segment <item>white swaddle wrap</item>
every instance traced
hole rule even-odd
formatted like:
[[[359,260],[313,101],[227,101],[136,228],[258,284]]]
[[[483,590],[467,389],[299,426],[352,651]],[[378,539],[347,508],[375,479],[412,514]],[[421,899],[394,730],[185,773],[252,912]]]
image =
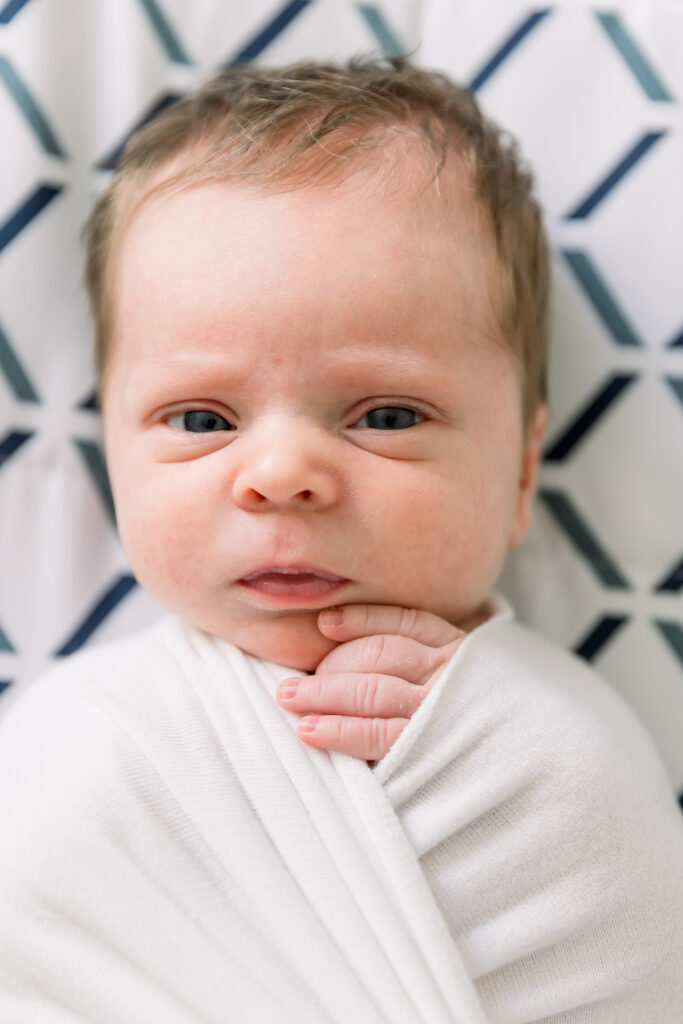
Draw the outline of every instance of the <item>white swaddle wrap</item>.
[[[0,730],[0,812],[4,834],[0,849],[0,1021],[4,1024],[210,1024],[299,1024],[468,1024],[527,1021],[532,1000],[551,1013],[556,1001],[534,956],[542,942],[558,952],[554,966],[561,1007],[612,997],[603,1014],[556,1017],[552,1021],[673,1021],[677,1016],[618,1016],[654,1003],[617,957],[624,935],[615,917],[615,944],[590,980],[580,959],[581,945],[555,946],[581,921],[603,920],[594,884],[611,864],[592,865],[590,849],[571,854],[572,888],[542,886],[535,925],[528,905],[494,916],[486,900],[506,901],[508,885],[498,885],[491,850],[479,840],[479,878],[437,903],[427,846],[438,861],[452,832],[465,841],[466,859],[453,848],[446,867],[471,872],[471,827],[513,798],[549,783],[546,751],[534,762],[532,734],[524,736],[496,692],[509,651],[522,642],[505,608],[466,639],[395,746],[373,772],[365,762],[308,748],[295,735],[297,716],[284,712],[275,701],[276,685],[293,671],[253,658],[172,618],[125,641],[84,652],[49,673],[9,710]],[[640,921],[640,894],[626,912],[634,928],[624,964],[639,963],[665,989],[683,950],[683,830],[676,831],[674,802],[656,754],[617,697],[599,688],[595,705],[624,718],[615,725],[625,743],[634,741],[644,788],[632,814],[642,853],[651,853],[679,919],[670,922],[659,904]],[[511,873],[534,834],[505,828],[505,812],[492,848]],[[522,864],[532,883],[539,864],[571,877],[550,833],[546,847]],[[510,744],[498,764],[471,776],[465,759],[486,748],[487,737]],[[652,795],[660,802],[665,834],[657,820],[650,851],[641,840],[652,824],[640,812]],[[474,895],[488,920],[467,931],[456,913]],[[500,937],[518,943],[511,974],[500,961]],[[540,676],[532,671],[518,696],[521,709]],[[540,639],[530,662],[549,658]],[[483,711],[465,712],[473,692]],[[586,724],[599,740],[599,714]],[[575,873],[584,856],[589,859],[585,879]],[[563,685],[547,688],[556,700]]]
[[[273,699],[278,683],[293,670],[264,663],[172,619],[162,628],[167,650],[140,635],[111,653],[111,685],[89,676],[86,654],[80,679],[66,690],[53,683],[54,700],[15,765],[21,765],[23,806],[16,806],[17,822],[4,815],[5,837],[23,842],[13,866],[21,874],[14,894],[4,885],[3,959],[11,978],[0,1000],[7,1022],[71,1020],[181,1024],[197,1021],[313,1022],[468,1022],[484,1021],[479,1001],[409,843],[381,787],[364,761],[305,748],[294,732],[297,716],[284,713]],[[26,850],[26,813],[33,802],[48,806],[59,827],[53,831],[42,808],[30,849]],[[3,741],[3,758],[11,757],[12,732]],[[15,739],[24,745],[28,737],[20,728]]]

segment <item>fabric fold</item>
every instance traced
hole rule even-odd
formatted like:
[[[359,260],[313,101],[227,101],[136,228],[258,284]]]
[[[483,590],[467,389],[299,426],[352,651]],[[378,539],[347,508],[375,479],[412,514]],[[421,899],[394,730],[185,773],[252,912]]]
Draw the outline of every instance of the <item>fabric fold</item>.
[[[17,843],[4,848],[1,855],[3,905],[9,908],[0,929],[0,1011],[18,1023],[62,1021],[65,1006],[74,1021],[191,1021],[404,1022],[408,1024],[478,1024],[485,1021],[477,995],[412,849],[378,780],[364,762],[305,747],[295,734],[296,716],[281,711],[274,698],[277,685],[291,670],[261,661],[171,618],[113,648],[111,652],[86,652],[49,674],[6,716],[1,754],[15,771],[16,789],[3,793],[2,819],[15,822]]]
[[[220,718],[226,734],[234,722],[243,728],[253,712],[247,731],[254,741],[257,721],[263,731],[263,744],[247,745],[240,750],[239,778],[285,865],[334,938],[368,992],[381,993],[382,1009],[388,1020],[463,1021],[483,1020],[475,991],[464,970],[452,938],[431,893],[413,850],[380,784],[363,761],[303,746],[295,732],[298,716],[281,711],[274,698],[277,686],[292,670],[255,660],[225,642],[191,631],[191,645],[212,679],[213,689],[204,680],[199,693],[197,665],[185,668],[215,722]],[[225,663],[230,664],[245,703],[225,705]],[[263,759],[273,755],[271,776]],[[175,653],[186,658],[189,644]],[[231,749],[231,761],[236,765],[237,751]],[[329,962],[320,974],[329,974]],[[272,815],[274,803],[281,813]]]

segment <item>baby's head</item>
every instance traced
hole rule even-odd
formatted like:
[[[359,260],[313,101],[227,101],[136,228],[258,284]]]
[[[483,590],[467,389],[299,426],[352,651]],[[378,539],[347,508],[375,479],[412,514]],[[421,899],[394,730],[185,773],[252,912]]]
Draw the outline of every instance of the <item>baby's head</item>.
[[[469,91],[397,59],[391,66],[357,61],[345,67],[307,63],[276,70],[246,66],[223,73],[137,133],[87,225],[87,278],[95,319],[106,451],[122,541],[138,580],[162,605],[193,624],[262,657],[297,669],[313,669],[334,644],[316,630],[317,612],[331,603],[368,603],[427,609],[466,629],[481,619],[508,548],[519,543],[527,530],[545,415],[547,251],[540,213],[513,147],[480,113]]]

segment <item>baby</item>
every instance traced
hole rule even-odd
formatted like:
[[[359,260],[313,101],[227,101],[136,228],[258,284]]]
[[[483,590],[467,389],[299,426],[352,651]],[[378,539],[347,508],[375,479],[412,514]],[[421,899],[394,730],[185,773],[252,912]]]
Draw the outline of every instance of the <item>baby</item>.
[[[528,528],[547,413],[545,390],[548,259],[541,215],[513,146],[483,118],[470,92],[397,58],[392,64],[304,65],[275,70],[243,67],[223,73],[135,134],[89,221],[87,279],[96,322],[105,446],[121,539],[137,580],[173,616],[175,632],[153,664],[136,639],[83,653],[54,672],[7,715],[4,750],[16,778],[31,724],[48,705],[65,753],[79,749],[78,766],[64,774],[70,754],[53,755],[51,820],[77,837],[53,850],[55,832],[32,833],[32,848],[51,848],[50,866],[26,867],[28,839],[14,841],[2,889],[11,906],[3,939],[5,1020],[52,1022],[67,1005],[80,1021],[513,1021],[674,1023],[683,1014],[683,840],[675,803],[655,750],[623,704],[585,668],[522,629],[493,589],[507,551],[521,542]],[[18,836],[42,799],[24,794],[2,812]],[[102,956],[90,971],[63,921],[73,917]],[[352,889],[370,925],[351,918],[328,861]],[[64,710],[66,694],[99,713],[77,728]],[[96,875],[95,894],[109,877],[117,898],[81,895]],[[212,916],[228,878],[236,880],[218,925]],[[353,866],[364,848],[363,871],[383,871],[367,889]],[[162,891],[183,910],[178,920],[156,907]],[[56,915],[49,939],[21,942]],[[232,833],[206,839],[224,812]],[[202,814],[207,815],[191,857],[188,837]],[[286,903],[295,877],[307,901]],[[138,900],[135,926],[120,910]],[[31,876],[30,899],[17,879]]]
[[[544,397],[547,254],[539,210],[529,193],[530,181],[478,114],[470,94],[415,72],[402,87],[384,69],[342,77],[322,68],[294,73],[232,72],[156,121],[130,143],[123,167],[91,217],[88,278],[97,321],[106,448],[120,534],[138,581],[163,605],[187,621],[260,657],[316,676],[286,680],[278,699],[293,712],[316,712],[300,720],[302,740],[372,760],[383,756],[463,635],[490,614],[488,599],[508,548],[519,543],[527,530],[546,413]]]

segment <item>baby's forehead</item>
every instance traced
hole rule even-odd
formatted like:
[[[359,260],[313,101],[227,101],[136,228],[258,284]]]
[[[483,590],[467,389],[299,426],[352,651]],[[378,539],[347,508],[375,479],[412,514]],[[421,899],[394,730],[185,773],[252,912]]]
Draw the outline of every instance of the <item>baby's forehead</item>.
[[[394,217],[413,218],[436,200],[441,204],[444,221],[456,207],[460,217],[466,212],[473,222],[488,223],[487,213],[477,195],[471,161],[454,146],[445,147],[439,155],[417,128],[406,125],[379,124],[369,145],[351,153],[344,152],[343,140],[337,139],[338,155],[320,145],[307,149],[298,162],[287,166],[283,174],[270,178],[268,164],[230,173],[229,167],[206,165],[200,146],[177,153],[157,167],[131,180],[122,195],[119,218],[120,230],[125,231],[137,214],[151,202],[185,189],[222,185],[247,199],[256,196],[275,196],[291,193],[333,203],[341,197],[370,196],[381,202],[395,202]]]
[[[147,194],[122,236],[122,262],[134,261],[146,272],[151,251],[160,265],[170,263],[181,250],[192,257],[198,247],[207,269],[216,257],[231,262],[231,273],[238,279],[244,267],[257,261],[265,273],[272,264],[284,278],[311,270],[310,261],[318,259],[319,286],[336,284],[330,270],[338,259],[351,253],[357,257],[357,276],[365,272],[384,284],[401,279],[401,288],[411,289],[425,284],[424,273],[439,275],[453,265],[461,283],[463,274],[476,271],[481,285],[496,275],[495,245],[487,220],[459,168],[443,168],[437,177],[426,173],[427,168],[407,155],[398,175],[387,163],[356,171],[333,183],[296,183],[291,187],[248,187],[232,180],[209,181],[172,189],[156,188]],[[285,258],[277,262],[277,254],[286,248]]]
[[[371,350],[375,354],[372,373],[395,371],[402,360],[408,375],[431,360],[435,367],[449,363],[456,343],[486,345],[497,333],[485,284],[490,260],[489,246],[467,225],[468,215],[442,193],[425,192],[416,200],[413,180],[406,191],[389,197],[375,191],[334,188],[253,194],[227,183],[209,183],[153,199],[139,214],[124,243],[117,277],[115,335],[136,362],[142,349],[155,366],[176,358],[179,347],[189,367],[211,355],[217,368],[228,362],[242,378],[259,367],[260,379],[311,377],[314,362],[322,370],[349,375]],[[245,366],[237,367],[243,353]]]
[[[358,305],[358,331],[363,333],[363,306],[374,291],[387,305],[387,320],[400,332],[401,307],[419,311],[426,330],[439,328],[439,310],[433,303],[434,287],[457,297],[459,308],[449,313],[478,327],[487,319],[487,332],[495,334],[499,268],[491,233],[462,161],[453,159],[437,169],[418,140],[392,137],[383,151],[373,151],[335,180],[317,179],[275,183],[269,187],[222,179],[165,187],[182,165],[177,162],[153,180],[122,238],[113,274],[114,318],[120,321],[139,301],[140,281],[144,279],[148,309],[194,323],[211,318],[213,309],[230,300],[236,332],[258,329],[264,298],[290,289],[292,302],[281,299],[282,315],[300,324],[309,316],[313,325],[322,314],[299,285],[304,281],[310,294],[320,290],[330,301],[342,291],[350,308]],[[183,278],[188,273],[194,274],[194,285],[188,297]]]
[[[452,267],[459,280],[443,280],[444,288],[463,288],[463,276],[477,279],[477,290],[488,290],[486,304],[490,313],[498,304],[500,269],[488,220],[471,187],[465,167],[458,161],[446,162],[437,175],[421,144],[393,138],[390,143],[397,153],[377,153],[335,181],[282,182],[266,187],[220,179],[166,189],[164,176],[149,188],[127,228],[122,232],[113,277],[118,284],[130,260],[146,273],[150,248],[162,239],[160,257],[200,246],[204,268],[209,269],[216,258],[231,259],[230,276],[238,283],[243,265],[258,259],[264,271],[263,288],[277,284],[267,276],[269,254],[286,245],[290,256],[276,265],[282,281],[308,270],[311,259],[319,260],[311,286],[334,289],[337,283],[329,272],[343,253],[355,246],[358,273],[390,291],[411,292],[425,285],[425,272],[440,277]],[[173,303],[174,294],[167,294],[163,301]],[[475,284],[472,279],[468,289],[473,295]]]

